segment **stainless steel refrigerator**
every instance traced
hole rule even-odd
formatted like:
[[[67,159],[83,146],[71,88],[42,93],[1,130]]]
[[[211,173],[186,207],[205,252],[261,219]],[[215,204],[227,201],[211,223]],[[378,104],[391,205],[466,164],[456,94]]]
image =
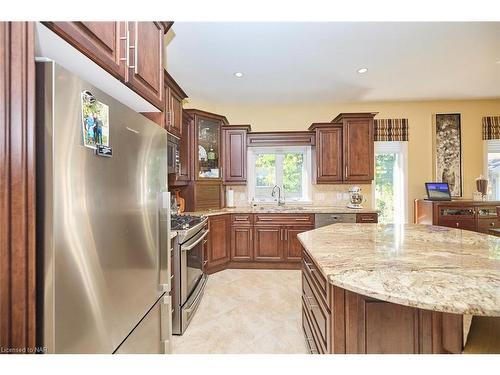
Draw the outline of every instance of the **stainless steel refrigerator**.
[[[167,190],[167,135],[166,131],[93,86],[85,82],[52,61],[37,62],[37,239],[39,344],[46,347],[49,353],[169,353],[171,338],[170,261],[170,199]],[[109,107],[109,133],[105,136],[110,145],[98,155],[94,149],[84,146],[84,134],[82,130],[82,91]]]

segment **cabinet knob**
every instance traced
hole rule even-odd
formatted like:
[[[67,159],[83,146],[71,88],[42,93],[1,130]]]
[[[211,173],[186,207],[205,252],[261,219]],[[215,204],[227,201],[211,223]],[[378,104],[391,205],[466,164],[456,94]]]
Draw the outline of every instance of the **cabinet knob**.
[[[457,222],[456,225],[456,227],[459,227],[459,222]]]
[[[496,223],[492,222],[491,221],[490,226],[494,227],[496,225],[494,224]]]

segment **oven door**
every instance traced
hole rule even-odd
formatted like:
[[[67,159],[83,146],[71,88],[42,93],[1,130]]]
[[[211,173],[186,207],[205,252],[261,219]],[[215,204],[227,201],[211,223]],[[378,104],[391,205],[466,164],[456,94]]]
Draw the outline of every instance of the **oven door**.
[[[181,245],[181,262],[180,266],[181,276],[181,295],[180,304],[183,305],[188,299],[196,288],[197,285],[203,275],[203,262],[204,258],[203,249],[209,230],[205,227],[190,239]]]

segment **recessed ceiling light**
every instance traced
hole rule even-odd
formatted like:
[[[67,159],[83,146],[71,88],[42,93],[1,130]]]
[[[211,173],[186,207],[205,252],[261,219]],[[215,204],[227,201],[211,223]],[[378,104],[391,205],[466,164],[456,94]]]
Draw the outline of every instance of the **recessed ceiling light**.
[[[360,74],[361,74],[365,73],[369,70],[366,68],[361,68],[356,71]]]
[[[241,72],[235,72],[234,75],[236,78],[241,78],[243,77],[243,73]]]

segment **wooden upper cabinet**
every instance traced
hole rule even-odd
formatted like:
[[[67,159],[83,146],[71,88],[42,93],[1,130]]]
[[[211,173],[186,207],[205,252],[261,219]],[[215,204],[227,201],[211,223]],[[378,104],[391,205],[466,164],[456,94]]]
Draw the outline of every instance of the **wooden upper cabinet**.
[[[344,181],[349,182],[371,182],[374,178],[374,125],[373,118],[374,114],[353,114],[341,118],[343,125],[343,134],[344,166],[345,170],[344,175]]]
[[[192,162],[193,146],[194,128],[193,117],[183,110],[181,132],[182,135],[179,140],[179,165],[176,173],[169,173],[168,178],[168,186],[184,186],[193,180],[193,164]]]
[[[316,131],[316,150],[315,154],[316,166],[316,183],[371,183],[374,177],[374,125],[373,118],[376,113],[345,113],[338,116],[330,123],[313,123],[308,130]]]
[[[192,162],[192,148],[194,133],[194,122],[193,117],[186,113],[183,113],[182,120],[181,132],[182,136],[180,139],[179,152],[179,160],[180,164],[179,168],[178,179],[184,181],[190,181],[193,179]]]
[[[216,114],[196,109],[188,109],[185,111],[194,117],[194,140],[192,160],[194,165],[193,170],[195,180],[216,181],[222,181],[222,160],[221,156],[222,152],[221,127],[228,124],[226,117]]]
[[[123,82],[133,90],[160,110],[164,110],[163,61],[163,36],[173,23],[161,22],[44,22],[43,24],[53,31],[105,70]]]
[[[316,127],[316,183],[331,183],[342,182],[343,177],[342,127],[341,125],[333,126],[330,124]]]
[[[127,85],[159,109],[163,110],[164,101],[163,52],[163,44],[164,26],[159,22],[128,22],[129,58],[128,72],[126,80]]]
[[[168,96],[170,107],[170,120],[169,131],[175,135],[182,136],[182,98],[175,93],[171,89]]]
[[[126,22],[44,22],[43,24],[61,37],[89,58],[115,77],[125,81],[126,74],[126,59],[127,43],[126,39],[127,31],[127,27]]]
[[[164,82],[165,84],[165,128],[172,134],[180,138],[182,137],[183,125],[183,112],[182,103],[185,98],[187,98],[187,95],[168,72],[165,70],[164,74],[165,78]]]
[[[231,125],[222,127],[223,169],[223,180],[224,184],[229,185],[246,184],[247,180],[247,133],[251,130],[250,125]]]

